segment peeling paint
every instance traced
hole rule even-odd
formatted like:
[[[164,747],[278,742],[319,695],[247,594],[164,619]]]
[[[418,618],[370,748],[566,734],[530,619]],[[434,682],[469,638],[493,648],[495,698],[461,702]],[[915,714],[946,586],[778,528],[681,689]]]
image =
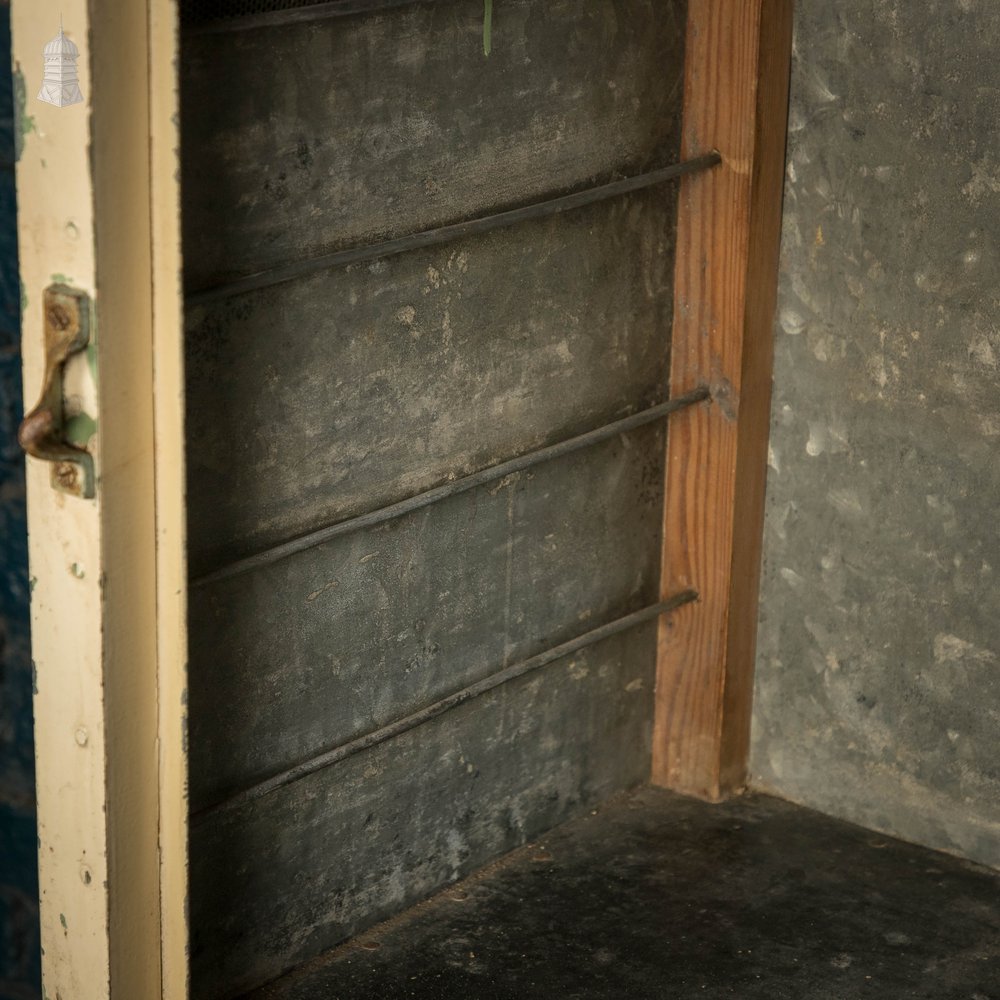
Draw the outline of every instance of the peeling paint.
[[[99,427],[97,421],[87,413],[79,413],[69,418],[65,426],[65,435],[68,442],[79,448],[86,448]]]
[[[98,347],[93,337],[86,349],[86,356],[88,367],[96,390],[99,383],[98,376]]]
[[[20,160],[29,134],[36,130],[35,118],[27,113],[27,88],[25,78],[19,63],[16,63],[13,75],[13,87],[15,126],[14,130],[15,146],[15,159]]]

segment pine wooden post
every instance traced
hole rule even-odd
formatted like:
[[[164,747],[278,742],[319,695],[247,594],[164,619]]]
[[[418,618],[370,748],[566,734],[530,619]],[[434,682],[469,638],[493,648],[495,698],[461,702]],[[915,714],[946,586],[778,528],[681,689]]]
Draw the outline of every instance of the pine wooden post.
[[[772,366],[772,331],[780,234],[791,39],[792,0],[691,0],[688,27],[682,158],[716,148],[724,157],[720,168],[682,181],[680,192],[671,392],[678,395],[704,383],[711,386],[714,401],[677,415],[671,422],[668,449],[662,588],[665,595],[690,587],[699,591],[702,599],[660,622],[652,781],[684,793],[715,800],[740,791],[745,785],[749,740]]]

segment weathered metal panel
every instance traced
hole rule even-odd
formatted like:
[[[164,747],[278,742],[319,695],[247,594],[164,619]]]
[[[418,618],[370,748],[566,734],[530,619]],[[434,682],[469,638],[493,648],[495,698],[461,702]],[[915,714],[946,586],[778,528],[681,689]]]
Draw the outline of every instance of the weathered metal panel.
[[[234,995],[280,973],[384,917],[390,915],[614,793],[646,779],[649,770],[655,627],[647,625],[497,690],[385,745],[193,829],[192,838],[192,963],[194,996],[201,999]]]
[[[192,804],[195,809],[333,746],[378,728],[479,679],[657,600],[664,429],[652,427],[434,506],[380,528],[337,539],[277,564],[200,590],[192,606],[191,701]]]
[[[1000,265],[997,224],[1000,215],[1000,73],[996,57],[1000,7],[988,2],[930,3],[801,0],[797,6],[796,45],[780,303],[753,763],[756,783],[836,815],[1000,867],[1000,775],[996,761],[1000,712],[1000,536],[996,529],[1000,434]]]
[[[495,10],[493,48],[489,59],[482,52],[483,0],[449,0],[286,26],[188,37],[183,54],[185,267],[188,284],[196,287],[349,244],[416,231],[572,187],[622,171],[633,172],[670,160],[677,144],[684,35],[684,4],[647,0],[507,0]]]
[[[325,273],[192,310],[188,339],[189,502],[191,559],[196,573],[233,557],[404,497],[602,423],[665,398],[669,357],[675,189],[669,186],[447,247]]]
[[[665,430],[653,425],[397,519],[194,591],[191,607],[192,965],[196,995],[213,998],[255,985],[398,910],[590,804],[648,777],[655,631],[649,624],[504,686],[404,734],[258,798],[199,813],[234,791],[426,706],[478,679],[657,600]],[[666,398],[672,304],[675,190],[665,186],[448,245],[315,274],[189,309],[187,347],[190,555],[196,577],[234,559],[588,430]],[[481,3],[456,0],[295,25],[189,37],[185,43],[185,224],[190,288],[363,241],[406,233],[677,160],[683,4],[512,0],[496,13],[493,56],[481,55]]]

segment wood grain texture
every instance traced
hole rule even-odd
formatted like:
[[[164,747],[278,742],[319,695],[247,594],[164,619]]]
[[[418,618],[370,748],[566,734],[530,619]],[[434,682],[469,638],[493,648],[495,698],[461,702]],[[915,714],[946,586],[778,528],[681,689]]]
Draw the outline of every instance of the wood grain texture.
[[[743,788],[748,751],[772,365],[772,322],[775,300],[791,42],[792,0],[693,0],[689,8],[682,157],[715,148],[724,156],[721,168],[682,183],[679,211],[671,392],[681,392],[708,382],[715,402],[685,412],[673,420],[668,447],[662,593],[693,586],[702,599],[660,624],[653,772],[654,782],[714,801]]]

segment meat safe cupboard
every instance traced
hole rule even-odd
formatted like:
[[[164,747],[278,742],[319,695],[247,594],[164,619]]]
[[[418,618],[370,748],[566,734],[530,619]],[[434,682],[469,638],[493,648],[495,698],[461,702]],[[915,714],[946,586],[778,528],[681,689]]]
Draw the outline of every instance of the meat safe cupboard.
[[[60,24],[77,49],[82,103],[34,103],[18,169],[26,397],[43,397],[23,426],[29,466],[44,973],[49,998],[226,997],[255,989],[621,792],[648,782],[716,801],[745,785],[791,26],[786,0],[558,0],[347,0],[292,2],[47,2],[14,4],[15,54],[29,95],[42,77],[42,52]]]

